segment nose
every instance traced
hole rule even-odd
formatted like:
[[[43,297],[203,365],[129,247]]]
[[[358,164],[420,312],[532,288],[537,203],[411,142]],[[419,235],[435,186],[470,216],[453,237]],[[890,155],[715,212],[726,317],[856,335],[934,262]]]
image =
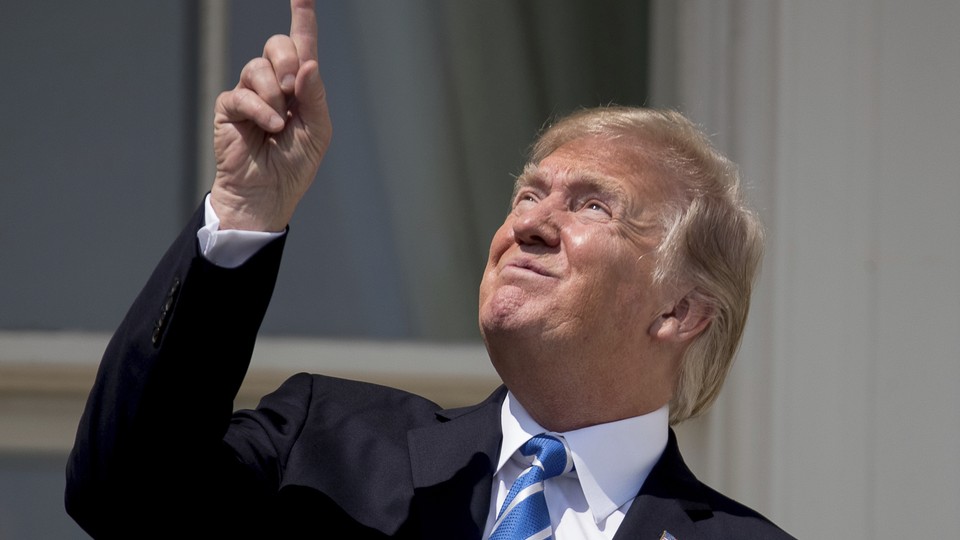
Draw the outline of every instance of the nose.
[[[559,209],[554,207],[551,201],[545,199],[521,211],[516,215],[512,225],[515,239],[518,244],[525,245],[533,245],[540,244],[550,247],[556,247],[560,241],[560,223]]]

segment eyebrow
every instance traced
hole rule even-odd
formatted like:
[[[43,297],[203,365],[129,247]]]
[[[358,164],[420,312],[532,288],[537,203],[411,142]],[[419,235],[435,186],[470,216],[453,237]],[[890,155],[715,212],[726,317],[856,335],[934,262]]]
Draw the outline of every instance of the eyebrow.
[[[626,196],[626,192],[621,182],[607,176],[594,174],[588,171],[579,171],[571,169],[559,171],[560,182],[573,179],[588,190],[600,193],[607,194],[622,198]],[[533,184],[542,178],[537,164],[527,163],[514,183],[513,196],[514,199],[521,188]]]

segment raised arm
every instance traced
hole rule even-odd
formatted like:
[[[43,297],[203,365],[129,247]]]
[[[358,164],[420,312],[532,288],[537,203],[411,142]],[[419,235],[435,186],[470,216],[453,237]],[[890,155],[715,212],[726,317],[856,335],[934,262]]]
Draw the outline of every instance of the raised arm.
[[[313,0],[291,0],[291,26],[289,35],[275,35],[266,42],[262,57],[247,62],[235,88],[220,95],[216,102],[214,143],[217,163],[217,172],[211,195],[211,203],[221,220],[220,228],[265,231],[281,231],[286,227],[299,201],[312,182],[329,143],[332,131],[323,83],[318,70],[316,17]]]
[[[203,212],[197,213],[162,259],[108,344],[78,429],[76,442],[67,464],[66,506],[69,513],[95,538],[180,537],[187,524],[202,522],[222,533],[230,523],[242,527],[249,523],[236,510],[269,495],[273,468],[245,462],[222,440],[231,423],[233,400],[245,374],[260,325],[270,301],[285,237],[271,241],[239,268],[220,268],[198,254],[197,230],[203,225]],[[221,220],[220,227],[253,230],[282,230],[314,177],[330,139],[331,129],[316,59],[316,24],[312,1],[292,0],[291,35],[271,37],[264,49],[264,56],[247,63],[235,88],[219,96],[216,107],[217,172],[210,199]],[[297,424],[298,408],[283,417],[280,424]],[[261,455],[258,463],[270,463],[270,456]]]

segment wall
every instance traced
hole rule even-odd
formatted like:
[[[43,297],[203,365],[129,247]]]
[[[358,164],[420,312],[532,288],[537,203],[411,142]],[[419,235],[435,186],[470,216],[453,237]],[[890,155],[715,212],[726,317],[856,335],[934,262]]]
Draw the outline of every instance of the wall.
[[[686,428],[683,441],[695,449],[695,468],[724,490],[760,508],[796,536],[856,538],[953,537],[960,535],[960,415],[960,393],[960,281],[960,110],[956,90],[960,84],[960,4],[950,1],[857,0],[842,2],[688,1],[655,3],[657,38],[654,100],[687,108],[743,166],[744,175],[755,184],[754,197],[769,226],[769,251],[743,350],[722,399],[707,418]]]

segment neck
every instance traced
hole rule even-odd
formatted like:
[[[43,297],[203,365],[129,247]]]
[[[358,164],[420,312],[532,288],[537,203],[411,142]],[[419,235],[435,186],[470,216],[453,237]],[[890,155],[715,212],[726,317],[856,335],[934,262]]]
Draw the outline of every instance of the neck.
[[[635,349],[628,355],[609,350],[579,354],[571,353],[571,347],[550,347],[542,341],[535,342],[533,347],[524,347],[513,344],[500,347],[488,340],[487,346],[494,366],[507,386],[522,405],[539,424],[551,431],[564,432],[646,414],[662,407],[671,399],[675,385],[679,361],[657,355],[644,356]]]

